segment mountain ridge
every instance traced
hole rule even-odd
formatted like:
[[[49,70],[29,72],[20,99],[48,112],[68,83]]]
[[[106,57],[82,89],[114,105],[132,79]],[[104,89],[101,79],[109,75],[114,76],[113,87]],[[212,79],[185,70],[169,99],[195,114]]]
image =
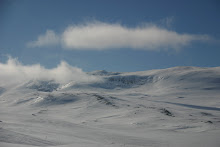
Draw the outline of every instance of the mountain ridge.
[[[198,140],[203,144],[210,146],[218,147],[219,143],[220,125],[220,67],[211,68],[189,67],[174,67],[174,68],[145,71],[131,72],[118,72],[96,71],[87,74],[97,80],[69,81],[64,83],[53,80],[34,79],[23,81],[9,88],[6,83],[1,83],[0,94],[0,146],[15,147],[16,145],[39,146],[63,146],[67,147],[76,146],[107,146],[116,147],[125,145],[128,146],[142,146],[157,147],[193,146],[200,147],[201,145],[193,142],[191,138]],[[180,143],[184,140],[184,144]]]

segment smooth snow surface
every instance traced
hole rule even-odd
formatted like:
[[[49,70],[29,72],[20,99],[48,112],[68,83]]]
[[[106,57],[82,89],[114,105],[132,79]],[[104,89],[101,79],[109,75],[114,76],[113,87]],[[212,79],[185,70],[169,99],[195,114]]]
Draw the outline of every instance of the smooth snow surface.
[[[173,68],[138,72],[126,73],[98,71],[87,73],[87,75],[99,79],[92,82],[75,82],[75,80],[64,83],[60,83],[52,80],[32,80],[17,84],[8,86],[7,83],[1,83],[0,90],[0,147],[30,147],[38,146],[79,147],[118,147],[122,146],[129,147],[139,146],[148,147],[219,147],[220,143],[220,67],[210,68],[186,67],[175,67]]]

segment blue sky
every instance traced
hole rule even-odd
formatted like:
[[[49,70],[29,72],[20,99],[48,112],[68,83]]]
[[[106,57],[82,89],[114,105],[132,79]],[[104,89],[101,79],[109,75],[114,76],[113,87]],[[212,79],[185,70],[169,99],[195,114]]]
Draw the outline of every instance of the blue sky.
[[[101,70],[116,71],[137,71],[178,66],[194,66],[207,67],[220,66],[220,2],[217,0],[166,0],[168,1],[160,0],[96,0],[21,0],[17,1],[7,0],[0,0],[0,62],[6,62],[8,55],[18,59],[22,63],[26,65],[39,64],[47,68],[53,68],[63,60],[73,66],[77,66],[85,71]]]

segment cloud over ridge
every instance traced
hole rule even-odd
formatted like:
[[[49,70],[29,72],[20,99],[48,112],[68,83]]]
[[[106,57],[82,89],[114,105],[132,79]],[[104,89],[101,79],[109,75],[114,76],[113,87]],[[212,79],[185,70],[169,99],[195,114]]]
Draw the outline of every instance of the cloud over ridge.
[[[208,35],[183,34],[178,33],[174,31],[159,27],[155,25],[149,25],[133,27],[134,28],[124,26],[120,24],[116,23],[112,24],[113,23],[107,23],[96,21],[93,22],[90,22],[83,24],[74,25],[67,27],[61,35],[57,35],[52,31],[47,31],[44,36],[39,36],[37,41],[33,42],[32,46],[42,46],[50,44],[57,45],[55,44],[61,43],[64,49],[77,50],[102,50],[113,49],[126,48],[148,50],[174,49],[178,49],[188,45],[194,41],[206,41],[211,39]]]
[[[31,65],[24,65],[17,60],[17,59],[9,57],[8,61],[5,63],[1,63],[0,61],[0,86],[4,86],[1,84],[7,84],[9,85],[18,84],[22,82],[27,82],[31,80],[54,80],[55,82],[62,83],[70,82],[70,81],[75,83],[84,82],[93,82],[99,80],[97,77],[89,75],[82,71],[82,69],[75,67],[73,67],[64,61],[60,61],[62,62],[56,67],[51,69],[47,69],[43,67],[39,64]]]

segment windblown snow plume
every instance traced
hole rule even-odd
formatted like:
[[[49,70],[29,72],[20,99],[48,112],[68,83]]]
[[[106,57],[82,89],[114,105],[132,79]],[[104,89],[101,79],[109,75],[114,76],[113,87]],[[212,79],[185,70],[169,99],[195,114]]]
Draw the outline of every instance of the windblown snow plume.
[[[21,63],[16,59],[9,57],[8,61],[5,63],[0,63],[0,86],[2,86],[2,84],[15,84],[26,81],[35,80],[44,80],[42,81],[49,80],[53,80],[59,83],[65,83],[70,81],[75,83],[82,82],[92,82],[98,80],[98,78],[94,76],[88,75],[79,68],[70,66],[69,64],[64,61],[60,61],[62,62],[55,68],[51,69],[47,69],[43,67],[39,64],[31,65],[24,65]]]

